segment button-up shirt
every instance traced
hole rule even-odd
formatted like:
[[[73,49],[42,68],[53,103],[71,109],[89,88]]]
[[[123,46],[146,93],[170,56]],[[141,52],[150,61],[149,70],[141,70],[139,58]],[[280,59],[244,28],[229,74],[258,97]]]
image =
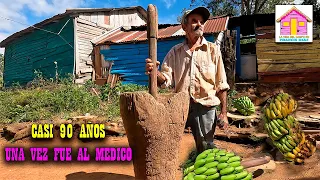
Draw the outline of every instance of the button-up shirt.
[[[185,92],[189,93],[192,99],[196,102],[209,107],[219,105],[220,101],[216,94],[219,90],[229,90],[224,66],[220,49],[216,44],[209,42],[203,37],[201,44],[191,53],[186,41],[174,46],[167,54],[161,66],[161,72],[167,79],[161,87],[165,88],[170,86],[174,86],[175,92]]]

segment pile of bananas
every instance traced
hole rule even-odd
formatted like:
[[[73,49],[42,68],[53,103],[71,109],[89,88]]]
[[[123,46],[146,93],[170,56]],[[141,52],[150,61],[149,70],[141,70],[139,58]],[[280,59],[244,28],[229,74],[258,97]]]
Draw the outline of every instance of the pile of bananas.
[[[255,107],[253,103],[252,102],[249,97],[245,96],[243,96],[238,98],[234,100],[233,101],[233,105],[237,110],[238,111],[243,115],[248,116],[253,114],[254,112],[255,114]]]
[[[298,122],[293,115],[297,108],[297,103],[292,96],[286,93],[279,93],[271,98],[268,102],[264,108],[263,118],[265,122],[264,126],[269,136],[272,140],[274,144],[284,156],[285,159],[291,162],[294,162],[298,164],[302,164],[305,158],[309,158],[316,151],[315,141],[311,139],[307,139]]]
[[[287,117],[288,115],[294,113],[297,108],[297,103],[292,96],[286,93],[279,93],[279,94],[272,98],[271,101],[265,109],[265,114],[268,119],[271,120],[279,118],[281,119]]]
[[[184,176],[183,180],[213,180],[217,179],[222,180],[252,180],[252,173],[245,170],[243,166],[241,166],[241,157],[236,155],[232,152],[225,151],[227,150],[214,148],[215,149],[209,149],[204,151],[196,157],[195,161],[187,160],[185,168],[183,172]]]

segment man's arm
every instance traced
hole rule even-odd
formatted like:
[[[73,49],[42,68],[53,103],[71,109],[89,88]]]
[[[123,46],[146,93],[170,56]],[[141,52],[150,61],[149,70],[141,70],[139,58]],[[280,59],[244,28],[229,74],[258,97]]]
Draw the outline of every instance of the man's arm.
[[[227,90],[221,90],[223,91],[219,91],[217,94],[217,95],[221,102],[221,114],[226,115],[227,115]]]
[[[161,72],[157,71],[157,85],[160,86],[165,83],[166,79],[166,78]]]
[[[227,128],[228,124],[227,109],[227,92],[230,88],[227,82],[227,79],[223,61],[220,49],[216,49],[217,67],[216,81],[217,87],[217,95],[220,100],[221,110],[220,114],[218,116],[221,121],[223,121],[220,123],[223,123],[223,128]]]

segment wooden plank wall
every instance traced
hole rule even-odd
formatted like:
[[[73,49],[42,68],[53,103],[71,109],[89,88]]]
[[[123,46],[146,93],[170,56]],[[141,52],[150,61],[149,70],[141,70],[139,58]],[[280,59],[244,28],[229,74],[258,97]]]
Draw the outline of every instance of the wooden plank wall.
[[[146,19],[145,19],[139,14],[137,10],[134,9],[130,10],[122,10],[107,12],[84,13],[83,13],[79,15],[79,19],[84,19],[91,22],[96,23],[99,25],[103,24],[113,26],[111,27],[128,26],[138,26],[146,24]]]
[[[27,34],[8,44],[5,49],[5,59],[4,76],[5,86],[10,86],[14,83],[19,83],[20,85],[24,85],[33,80],[35,76],[34,72],[35,70],[40,71],[45,78],[55,78],[56,68],[54,62],[57,61],[57,70],[60,77],[64,77],[68,74],[73,73],[74,61],[73,47],[74,43],[73,21],[72,18],[66,17],[58,22],[49,24],[41,28],[53,32],[58,33],[65,24],[65,26],[60,34],[67,42],[62,39],[58,35],[39,30],[35,30],[34,32]]]
[[[78,78],[75,83],[83,83],[87,80],[92,79],[93,81],[95,77],[92,76],[94,70],[93,65],[94,55],[93,44],[89,41],[100,35],[109,31],[114,28],[121,26],[138,26],[143,25],[147,22],[138,14],[137,10],[118,10],[120,11],[102,12],[88,13],[84,13],[80,14],[77,23],[77,40],[79,57],[76,72]]]
[[[78,18],[77,21],[77,42],[78,48],[77,46],[78,55],[79,59],[77,61],[77,65],[78,69],[76,69],[76,72],[78,79],[76,79],[76,83],[83,83],[87,80],[92,79],[92,76],[93,68],[92,66],[94,58],[93,44],[89,41],[105,32],[109,31],[108,30],[108,29],[98,26],[90,21]]]
[[[257,41],[256,48],[259,80],[263,82],[320,82],[320,40],[316,39],[313,40],[313,43],[284,43],[286,44],[275,43],[274,26],[265,27],[257,28]]]

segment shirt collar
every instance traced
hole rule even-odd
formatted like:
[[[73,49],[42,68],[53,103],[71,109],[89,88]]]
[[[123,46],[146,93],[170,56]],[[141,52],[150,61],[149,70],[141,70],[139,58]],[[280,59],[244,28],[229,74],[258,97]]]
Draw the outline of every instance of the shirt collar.
[[[205,38],[205,37],[202,36],[202,40],[200,45],[198,46],[200,47],[204,46],[202,45],[208,46],[208,42]],[[187,45],[187,39],[185,39],[183,43],[185,45]]]
[[[203,37],[202,36],[201,46],[205,45],[208,46],[208,44],[207,40]]]
[[[199,48],[205,46],[206,49],[208,46],[208,42],[205,38],[205,37],[202,36],[202,40],[200,46],[199,44]],[[186,52],[190,55],[192,54],[189,52],[189,48],[187,43],[187,39],[185,39],[183,43],[183,47]]]

